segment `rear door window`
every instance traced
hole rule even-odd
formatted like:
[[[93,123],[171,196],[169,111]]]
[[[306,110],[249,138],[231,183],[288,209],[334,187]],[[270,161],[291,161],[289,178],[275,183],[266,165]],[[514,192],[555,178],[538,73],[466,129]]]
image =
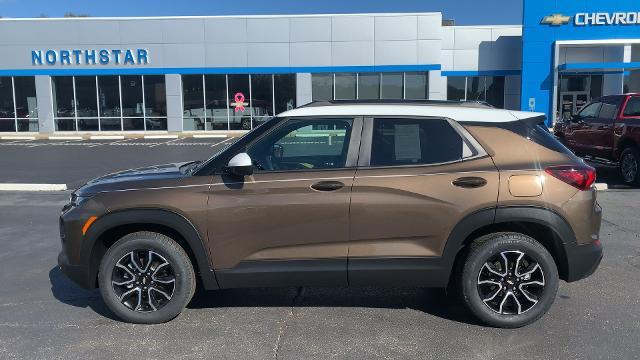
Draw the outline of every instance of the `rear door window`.
[[[471,155],[471,151],[458,132],[454,130],[446,120],[442,119],[385,118],[376,118],[373,122],[373,129],[371,151],[370,166],[426,165],[457,161]]]
[[[620,103],[619,99],[615,98],[605,98],[602,103],[601,108],[599,114],[599,118],[602,120],[613,120],[617,117],[618,109]]]

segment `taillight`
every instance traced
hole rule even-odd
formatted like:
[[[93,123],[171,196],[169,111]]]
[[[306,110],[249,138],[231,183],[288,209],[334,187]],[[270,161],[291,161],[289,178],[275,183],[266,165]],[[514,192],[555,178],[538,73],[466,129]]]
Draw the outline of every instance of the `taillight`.
[[[577,188],[580,190],[585,190],[589,189],[596,179],[596,171],[593,167],[586,165],[562,165],[560,166],[553,166],[545,168],[545,172],[564,182]]]

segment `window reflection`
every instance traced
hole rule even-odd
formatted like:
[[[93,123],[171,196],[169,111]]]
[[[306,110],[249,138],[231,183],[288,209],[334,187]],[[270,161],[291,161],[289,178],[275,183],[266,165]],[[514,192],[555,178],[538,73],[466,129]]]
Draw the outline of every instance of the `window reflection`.
[[[52,92],[54,109],[55,125],[57,131],[75,131],[76,129],[74,96],[73,81],[73,77],[69,76],[65,76],[61,77],[52,77]]]
[[[120,90],[119,77],[117,76],[98,76],[98,100],[100,112],[100,126],[102,131],[118,131],[122,130],[121,121]]]
[[[358,99],[380,99],[380,73],[362,73],[358,75]]]
[[[228,76],[230,123],[230,130],[248,130],[252,128],[251,117],[251,110],[249,102],[249,98],[250,94],[249,89],[249,75],[245,74],[234,74]]]
[[[38,113],[35,84],[35,77],[14,77],[13,80],[15,94],[16,112],[18,131],[25,131],[38,132]]]
[[[356,74],[335,74],[335,100],[347,100],[356,99],[357,97]]]
[[[206,104],[206,130],[227,130],[229,117],[228,112],[229,108],[228,108],[226,84],[226,75],[214,74],[216,75],[204,75],[206,92],[205,94]]]
[[[273,76],[275,93],[275,114],[294,109],[296,106],[296,74],[277,74]]]
[[[414,73],[405,73],[405,99],[428,99],[429,95],[428,84],[428,72],[418,72]]]
[[[381,99],[403,99],[403,73],[381,73]]]
[[[504,108],[504,92],[505,76],[482,76],[466,77],[447,77],[447,99],[457,101],[483,101],[498,108]]]
[[[251,99],[250,103],[252,108],[253,124],[254,127],[273,117],[273,76],[270,74],[256,74],[251,76]]]
[[[184,109],[183,116],[183,130],[187,131],[198,130],[205,130],[204,97],[204,87],[202,75],[182,75],[183,97],[183,105]]]
[[[153,76],[129,75],[131,76],[63,76],[51,78],[56,131],[123,131],[167,130],[166,91],[165,79],[163,75]],[[31,111],[36,112],[35,87],[33,87],[33,100],[26,96],[26,105]],[[26,87],[20,91],[26,94],[31,90]]]
[[[312,74],[312,97],[313,101],[321,101],[332,100],[334,99],[333,88],[333,74]]]
[[[12,77],[0,77],[0,131],[15,131],[15,118],[14,105],[12,85]]]
[[[78,115],[78,131],[98,131],[99,127],[97,102],[96,83],[96,76],[80,76],[75,78],[76,104],[76,108]]]
[[[455,101],[466,100],[466,77],[447,77],[447,99]]]

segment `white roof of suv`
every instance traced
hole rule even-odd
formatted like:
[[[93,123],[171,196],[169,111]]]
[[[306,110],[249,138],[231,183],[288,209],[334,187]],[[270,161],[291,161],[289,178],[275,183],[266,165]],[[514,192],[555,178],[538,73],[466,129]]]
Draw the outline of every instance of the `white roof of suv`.
[[[545,113],[515,111],[492,108],[488,106],[461,106],[461,104],[449,104],[444,102],[432,104],[404,103],[393,104],[385,103],[367,103],[357,104],[351,103],[339,104],[319,103],[301,107],[279,114],[280,117],[327,116],[418,116],[447,118],[461,122],[487,122],[502,123],[544,116]]]

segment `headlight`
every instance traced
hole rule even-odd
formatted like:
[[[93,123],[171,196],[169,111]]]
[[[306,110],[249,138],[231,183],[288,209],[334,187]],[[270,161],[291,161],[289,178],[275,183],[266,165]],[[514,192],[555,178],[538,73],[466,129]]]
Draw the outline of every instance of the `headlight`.
[[[79,196],[74,193],[72,193],[69,202],[72,207],[74,207],[78,206],[90,198],[90,197],[83,196]]]

